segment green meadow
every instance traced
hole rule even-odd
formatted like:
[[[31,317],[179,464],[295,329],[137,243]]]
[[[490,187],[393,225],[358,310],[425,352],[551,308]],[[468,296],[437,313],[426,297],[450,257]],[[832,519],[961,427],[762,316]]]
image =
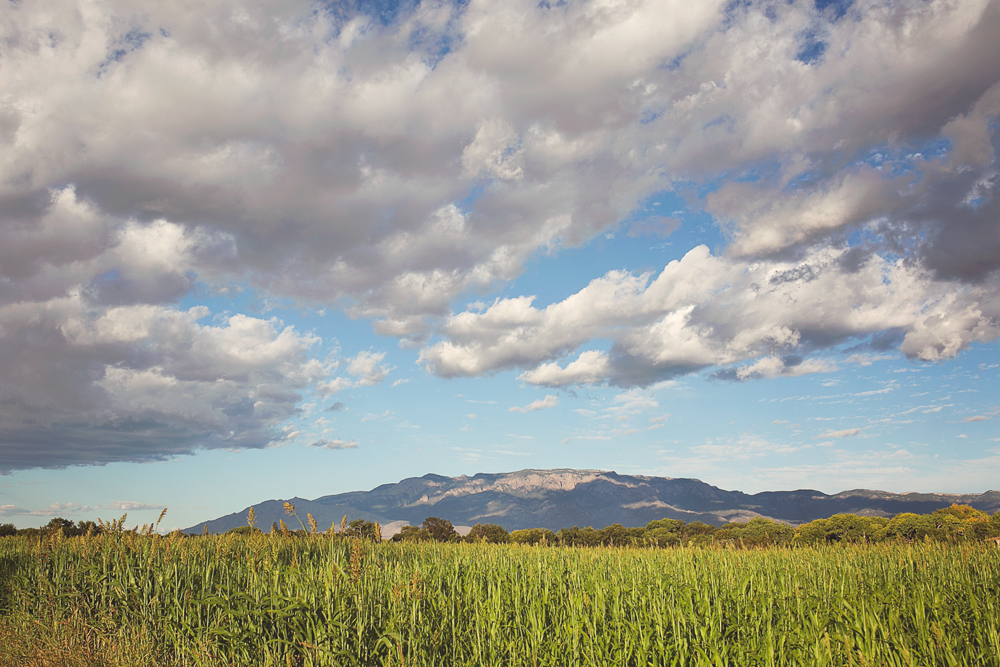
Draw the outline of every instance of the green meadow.
[[[121,530],[69,538],[58,532],[46,538],[9,537],[0,539],[0,665],[217,666],[405,665],[409,666],[586,665],[1000,665],[1000,549],[980,541],[965,543],[930,542],[747,548],[734,546],[678,547],[574,547],[424,542],[383,543],[323,534],[262,533],[191,537],[150,535]]]

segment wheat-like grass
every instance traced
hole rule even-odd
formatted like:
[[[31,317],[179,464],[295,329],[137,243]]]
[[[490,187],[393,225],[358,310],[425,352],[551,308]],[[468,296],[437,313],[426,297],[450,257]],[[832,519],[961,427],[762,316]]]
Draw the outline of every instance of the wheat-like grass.
[[[378,544],[322,534],[286,533],[155,538],[128,531],[75,538],[0,538],[0,661],[13,630],[47,646],[50,640],[124,656],[131,647],[146,659],[135,664],[220,666],[295,665],[488,665],[971,665],[1000,666],[1000,550],[986,545],[899,544],[759,550],[715,549],[567,548],[477,544]]]

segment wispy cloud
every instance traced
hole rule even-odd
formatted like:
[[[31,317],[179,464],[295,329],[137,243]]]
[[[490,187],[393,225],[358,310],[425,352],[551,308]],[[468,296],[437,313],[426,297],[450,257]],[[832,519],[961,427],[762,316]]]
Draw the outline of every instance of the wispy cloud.
[[[312,447],[331,450],[353,449],[358,447],[358,441],[354,440],[332,439],[322,439],[315,442],[310,445]]]
[[[11,504],[0,505],[0,516],[56,516],[60,515],[69,516],[84,512],[102,509],[101,505],[90,506],[77,503],[54,503],[47,507],[43,508],[30,509]],[[105,509],[120,511],[120,508],[112,507],[117,503],[109,503]],[[138,507],[134,509],[155,509],[162,510],[164,506],[152,506],[148,508]]]
[[[992,419],[1000,414],[1000,407],[991,411],[981,414],[968,417],[962,420],[964,422],[976,422],[987,421]]]
[[[123,511],[161,510],[163,510],[165,506],[162,504],[154,504],[131,501],[114,501],[104,505],[108,510]]]
[[[862,434],[862,428],[850,428],[846,429],[826,432],[816,436],[816,439],[833,438],[844,438],[856,436]]]
[[[368,413],[361,419],[362,423],[370,421],[379,420],[385,420],[391,417],[392,413],[388,408],[382,414]]]
[[[535,400],[523,407],[513,406],[509,408],[509,412],[525,413],[528,412],[549,409],[555,407],[558,403],[558,397],[555,395],[547,395],[542,399]]]

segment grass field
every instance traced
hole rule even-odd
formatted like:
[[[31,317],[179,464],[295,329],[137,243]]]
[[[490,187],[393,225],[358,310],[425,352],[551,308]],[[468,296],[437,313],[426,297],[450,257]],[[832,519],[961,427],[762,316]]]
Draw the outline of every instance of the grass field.
[[[1000,665],[1000,549],[983,545],[899,544],[759,550],[721,549],[554,548],[480,544],[381,544],[316,535],[298,538],[277,536],[148,537],[127,532],[69,539],[0,538],[0,572],[4,586],[0,600],[0,665],[160,665],[441,665]]]

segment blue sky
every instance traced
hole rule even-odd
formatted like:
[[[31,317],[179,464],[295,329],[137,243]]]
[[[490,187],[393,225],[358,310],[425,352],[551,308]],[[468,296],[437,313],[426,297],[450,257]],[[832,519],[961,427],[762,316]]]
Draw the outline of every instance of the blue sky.
[[[0,203],[0,522],[39,526],[53,516],[151,521],[167,506],[170,526],[186,527],[266,499],[363,490],[430,472],[449,475],[559,467],[695,478],[746,492],[785,489],[982,492],[1000,479],[1000,240],[996,119],[1000,116],[1000,6],[996,3],[770,3],[572,2],[552,6],[520,1],[335,5],[266,2],[144,8],[65,1],[57,12],[16,4],[3,24]]]

